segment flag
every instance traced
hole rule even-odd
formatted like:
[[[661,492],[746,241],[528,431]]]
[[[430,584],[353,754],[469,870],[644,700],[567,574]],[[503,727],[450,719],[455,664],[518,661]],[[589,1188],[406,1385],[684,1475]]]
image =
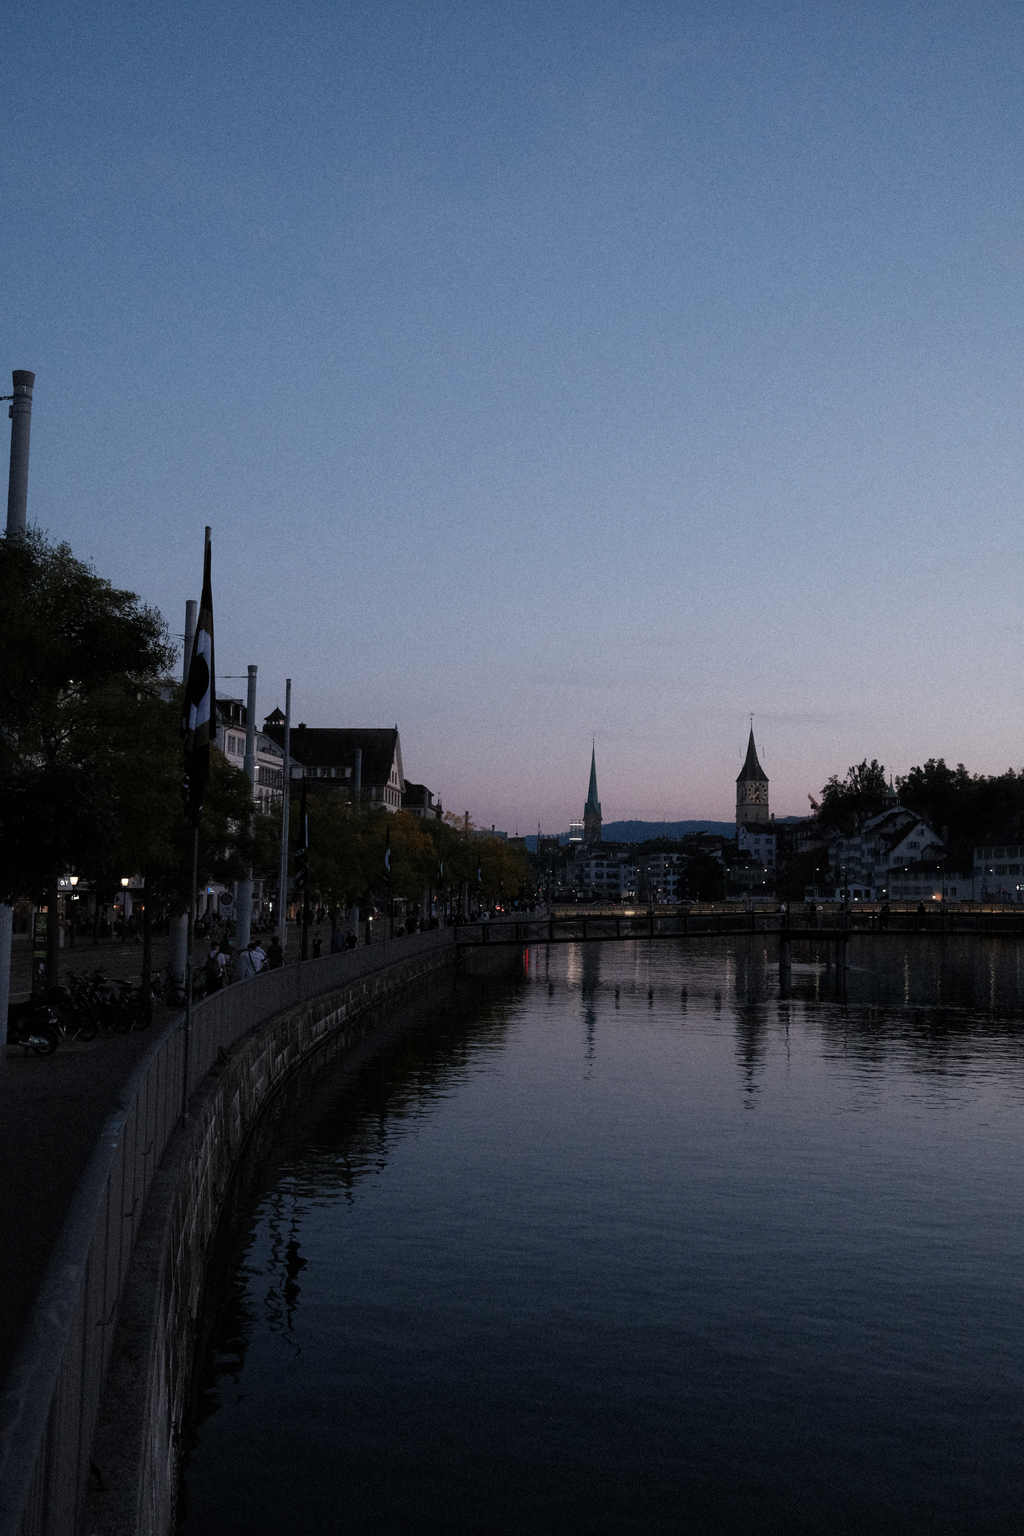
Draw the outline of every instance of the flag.
[[[391,867],[390,831],[389,827],[386,832],[386,843],[384,857],[384,878],[386,887],[388,894],[390,893]]]
[[[478,885],[482,883],[482,868],[478,865],[477,875],[477,879]]]
[[[438,867],[438,884],[443,886],[444,872],[443,860],[439,860]]]
[[[300,890],[304,890],[307,882],[309,845],[308,832],[307,794],[305,773],[303,771],[300,807],[299,843],[296,855],[296,883]]]
[[[210,751],[216,732],[215,697],[214,634],[211,580],[211,549],[210,528],[205,534],[204,571],[200,607],[187,680],[182,723],[184,750],[183,794],[187,818],[198,828],[201,815],[204,791],[209,777]]]

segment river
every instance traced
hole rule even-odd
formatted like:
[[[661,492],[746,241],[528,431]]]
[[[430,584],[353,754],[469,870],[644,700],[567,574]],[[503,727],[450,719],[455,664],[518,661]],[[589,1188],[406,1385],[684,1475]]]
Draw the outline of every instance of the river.
[[[531,950],[509,982],[460,981],[425,1021],[356,1072],[340,1070],[319,1088],[300,1135],[281,1144],[243,1216],[200,1381],[181,1498],[181,1536],[395,1536],[629,1533],[1015,1533],[1021,1530],[1024,1276],[1021,1170],[1024,1103],[1024,946],[1009,940],[853,940],[849,971],[827,965],[828,950],[796,945],[786,988],[763,938],[578,945]]]

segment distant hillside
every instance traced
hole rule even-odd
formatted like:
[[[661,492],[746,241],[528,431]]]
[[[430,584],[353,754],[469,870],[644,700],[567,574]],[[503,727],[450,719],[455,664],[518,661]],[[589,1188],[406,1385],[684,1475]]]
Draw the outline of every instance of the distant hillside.
[[[678,839],[690,834],[702,832],[725,837],[735,837],[735,822],[703,821],[655,822],[632,821],[606,822],[602,827],[602,839],[611,842],[639,843],[659,838]]]
[[[606,822],[602,828],[602,840],[607,842],[640,843],[658,838],[677,839],[692,833],[703,832],[732,838],[735,834],[735,822],[703,821],[654,822],[633,821]],[[529,851],[536,851],[537,839],[534,834],[524,840]],[[569,833],[560,833],[560,842],[567,843]]]

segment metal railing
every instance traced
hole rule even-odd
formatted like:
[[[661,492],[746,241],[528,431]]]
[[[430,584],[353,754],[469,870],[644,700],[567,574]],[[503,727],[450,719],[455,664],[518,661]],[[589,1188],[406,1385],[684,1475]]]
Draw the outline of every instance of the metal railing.
[[[893,911],[888,914],[857,909],[808,912],[707,911],[592,912],[544,916],[500,917],[482,924],[456,925],[456,944],[462,949],[488,945],[533,945],[590,941],[756,934],[787,934],[792,938],[841,938],[852,935],[900,934],[1024,936],[1024,912],[997,914],[953,910]]]
[[[128,1079],[106,1123],[75,1194],[0,1404],[0,1536],[76,1536],[88,1479],[105,1378],[113,1346],[123,1288],[146,1201],[163,1154],[183,1112],[183,1082],[197,1087],[226,1048],[254,1027],[307,1000],[336,991],[387,966],[454,945],[454,930],[441,928],[286,967],[234,984],[193,1007],[187,1078],[184,1069],[184,1016],[180,1013],[158,1033]]]

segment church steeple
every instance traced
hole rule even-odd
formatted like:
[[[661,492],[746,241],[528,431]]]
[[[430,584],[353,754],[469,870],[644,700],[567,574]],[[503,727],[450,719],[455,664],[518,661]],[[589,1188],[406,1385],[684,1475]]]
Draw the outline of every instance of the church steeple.
[[[768,822],[770,818],[769,805],[768,779],[759,762],[751,723],[746,759],[736,781],[736,828],[753,823]]]
[[[601,839],[601,807],[598,798],[596,771],[596,745],[592,745],[592,757],[588,795],[584,811],[584,844],[600,843]]]
[[[768,780],[758,760],[752,726],[751,724],[746,758],[736,783],[746,780],[753,780],[762,781],[767,784]]]

